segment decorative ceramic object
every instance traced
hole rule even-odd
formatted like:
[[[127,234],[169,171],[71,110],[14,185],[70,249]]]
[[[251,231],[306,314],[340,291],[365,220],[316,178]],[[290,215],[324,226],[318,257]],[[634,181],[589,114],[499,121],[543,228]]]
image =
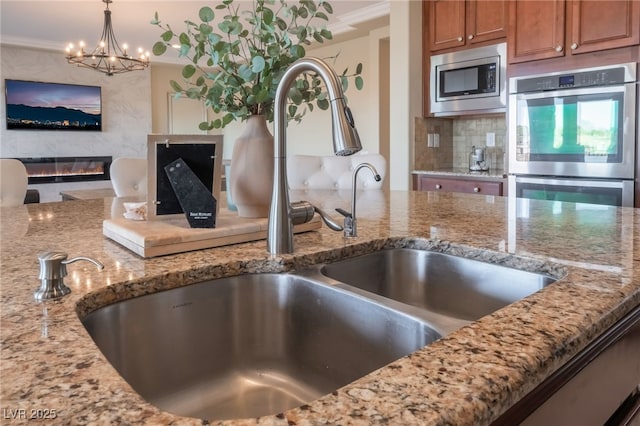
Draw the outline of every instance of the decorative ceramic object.
[[[230,182],[231,196],[238,212],[239,217],[252,218],[267,218],[269,213],[273,184],[273,165],[274,139],[267,126],[265,116],[261,115],[255,115],[248,118],[243,131],[235,142],[232,155],[230,173]]]

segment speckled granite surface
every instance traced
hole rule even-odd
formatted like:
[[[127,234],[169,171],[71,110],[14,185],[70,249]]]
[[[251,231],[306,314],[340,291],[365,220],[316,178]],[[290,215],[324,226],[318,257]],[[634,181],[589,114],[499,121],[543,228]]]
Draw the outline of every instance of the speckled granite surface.
[[[447,169],[424,170],[413,170],[412,173],[416,174],[440,176],[461,177],[469,178],[488,179],[502,179],[507,177],[506,173],[501,169],[492,169],[482,172],[474,172],[470,171],[466,168],[445,168]]]
[[[331,394],[277,416],[213,423],[235,425],[262,424],[438,424],[479,425],[491,422],[607,328],[640,303],[640,213],[634,209],[532,201],[518,203],[507,198],[445,193],[394,192],[383,194],[362,194],[358,211],[359,238],[345,241],[340,233],[324,229],[295,236],[296,254],[270,257],[263,241],[144,260],[102,236],[102,220],[114,210],[111,199],[32,205],[0,209],[1,265],[0,362],[2,424],[25,423],[21,415],[45,417],[55,411],[55,420],[40,419],[43,424],[203,424],[202,420],[176,416],[153,407],[136,394],[106,361],[81,324],[78,315],[117,300],[213,278],[246,273],[289,270],[393,246],[418,246],[565,274],[557,283],[474,323]],[[102,272],[87,262],[70,264],[67,282],[73,293],[59,301],[36,304],[32,292],[39,286],[37,253],[46,250],[64,250],[72,257],[81,255],[97,258],[106,265]],[[325,209],[349,208],[348,194],[317,192],[292,196],[319,201]]]

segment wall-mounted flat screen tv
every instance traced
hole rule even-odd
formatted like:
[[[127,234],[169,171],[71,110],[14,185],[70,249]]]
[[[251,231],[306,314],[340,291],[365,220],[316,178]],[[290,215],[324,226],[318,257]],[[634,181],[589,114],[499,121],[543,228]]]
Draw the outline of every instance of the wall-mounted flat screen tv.
[[[5,79],[6,119],[7,130],[55,130],[78,131],[102,131],[102,123],[101,87],[93,86],[29,81]]]

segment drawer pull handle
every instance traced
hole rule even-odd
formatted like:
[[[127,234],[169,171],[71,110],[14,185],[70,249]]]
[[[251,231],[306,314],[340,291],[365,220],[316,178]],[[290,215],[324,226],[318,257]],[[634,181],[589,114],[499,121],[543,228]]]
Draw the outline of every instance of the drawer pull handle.
[[[578,44],[577,43],[573,43],[571,46],[571,49],[574,50],[578,48]]]
[[[471,40],[475,37],[474,36],[473,34],[469,34],[468,37],[469,40]]]
[[[459,36],[457,39],[458,42],[462,42],[463,41],[463,37]]]
[[[474,193],[479,193],[480,191],[480,187],[474,187],[473,190]]]
[[[556,46],[555,51],[557,52],[561,52],[563,51],[563,47],[561,45],[557,45],[559,46]]]
[[[435,187],[436,190],[438,190],[442,188],[442,185],[440,184],[436,184]]]

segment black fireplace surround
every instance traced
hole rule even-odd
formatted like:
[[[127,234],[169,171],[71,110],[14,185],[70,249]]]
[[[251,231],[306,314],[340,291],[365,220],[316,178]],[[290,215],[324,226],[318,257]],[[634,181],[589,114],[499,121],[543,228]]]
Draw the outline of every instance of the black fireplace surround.
[[[84,157],[44,157],[18,158],[25,166],[27,170],[29,184],[50,183],[75,182],[110,180],[110,173],[109,171],[112,160],[112,156],[86,156]]]

